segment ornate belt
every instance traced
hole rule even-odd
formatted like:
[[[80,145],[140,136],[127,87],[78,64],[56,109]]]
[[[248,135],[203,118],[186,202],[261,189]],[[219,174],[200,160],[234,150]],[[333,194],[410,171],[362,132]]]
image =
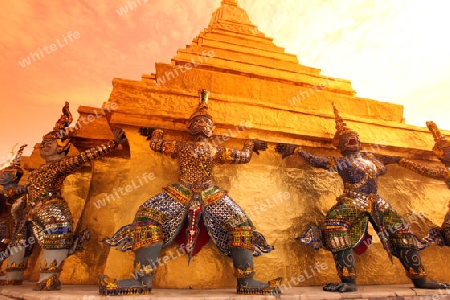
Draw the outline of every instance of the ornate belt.
[[[212,180],[209,180],[205,182],[198,182],[198,181],[191,183],[186,182],[182,180],[180,180],[180,183],[184,186],[190,190],[194,192],[200,192],[209,188],[214,185]]]
[[[370,213],[371,212],[373,207],[373,203],[378,201],[379,197],[377,194],[368,194],[352,191],[344,190],[344,192],[342,195],[338,197],[338,201],[344,201],[352,204],[356,207],[362,210],[366,211]]]

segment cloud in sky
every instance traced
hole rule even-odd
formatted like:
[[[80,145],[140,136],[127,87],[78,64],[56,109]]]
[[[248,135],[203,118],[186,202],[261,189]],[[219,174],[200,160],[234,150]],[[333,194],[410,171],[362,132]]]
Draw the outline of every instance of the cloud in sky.
[[[169,62],[179,48],[183,48],[208,25],[212,13],[220,4],[221,0],[134,0],[137,6],[130,6],[131,0],[97,1],[79,1],[53,0],[37,2],[31,0],[9,1],[0,14],[0,35],[1,63],[0,88],[2,92],[0,124],[3,129],[0,142],[0,158],[8,153],[14,142],[35,144],[52,128],[61,111],[64,101],[69,101],[73,112],[81,105],[101,106],[112,91],[111,81],[115,77],[140,80],[141,75],[154,72],[155,62]],[[350,80],[358,96],[405,105],[406,123],[424,127],[426,120],[433,119],[441,129],[450,129],[450,121],[447,116],[450,104],[447,100],[449,95],[450,44],[446,38],[446,29],[450,27],[450,19],[445,14],[446,1],[389,0],[323,0],[309,1],[287,0],[240,0],[238,4],[247,11],[251,20],[266,36],[273,37],[275,44],[298,56],[299,63],[322,69],[322,74]],[[64,39],[69,32],[79,32],[79,37],[23,68],[18,63],[40,49]],[[116,11],[128,5],[128,12],[121,15]],[[31,153],[30,145],[26,153]]]

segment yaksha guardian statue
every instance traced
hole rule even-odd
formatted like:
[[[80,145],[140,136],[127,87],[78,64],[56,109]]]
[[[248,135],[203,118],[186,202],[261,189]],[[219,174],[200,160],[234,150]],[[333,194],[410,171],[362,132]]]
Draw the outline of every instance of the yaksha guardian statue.
[[[249,162],[252,157],[252,153],[267,149],[266,143],[258,140],[247,140],[242,150],[215,146],[207,140],[213,135],[213,120],[208,111],[208,91],[200,90],[200,105],[188,121],[188,130],[192,137],[192,142],[170,141],[164,140],[162,130],[158,129],[153,131],[146,128],[141,128],[141,133],[146,135],[151,133],[150,146],[152,150],[178,159],[180,170],[180,182],[166,186],[165,191],[147,200],[138,210],[132,223],[119,229],[112,238],[105,240],[110,246],[120,246],[123,251],[132,250],[135,254],[135,279],[114,280],[105,275],[99,275],[100,293],[107,295],[149,294],[152,288],[152,281],[158,266],[156,262],[162,248],[168,246],[176,237],[179,232],[185,239],[185,248],[189,259],[197,252],[196,244],[200,230],[206,230],[209,236],[220,251],[233,259],[234,274],[237,278],[237,294],[280,294],[279,285],[281,277],[266,283],[252,279],[255,272],[253,268],[253,255],[261,251],[268,252],[273,249],[260,233],[256,232],[252,222],[240,207],[228,196],[226,191],[215,185],[213,181],[213,167],[218,164],[244,164]],[[187,227],[185,232],[180,232],[185,221]]]
[[[24,255],[24,250],[27,246],[25,238],[25,223],[24,212],[26,200],[20,198],[26,193],[26,187],[18,184],[24,172],[20,166],[20,159],[24,149],[28,145],[22,145],[15,156],[13,151],[12,159],[0,170],[0,184],[3,188],[0,192],[0,267],[5,260],[10,257],[6,270],[6,273],[0,272],[0,285],[6,285],[21,284],[23,279],[23,272],[20,272],[24,266],[15,264],[15,257]]]
[[[80,248],[81,243],[86,239],[87,230],[77,235],[74,231],[73,218],[68,205],[61,195],[61,188],[66,177],[74,172],[88,162],[104,156],[113,151],[118,145],[126,140],[124,132],[119,129],[114,130],[114,140],[80,153],[75,156],[66,157],[71,145],[68,131],[66,130],[72,121],[72,116],[69,110],[69,103],[66,102],[61,116],[52,131],[45,135],[40,145],[40,156],[45,159],[46,163],[31,171],[27,180],[27,201],[28,219],[31,225],[31,230],[43,250],[40,266],[40,277],[35,289],[41,291],[60,290],[59,276],[62,269],[63,263],[67,256]],[[18,257],[17,265],[23,265],[23,261]]]
[[[347,127],[334,106],[336,125],[337,131],[333,139],[333,145],[339,149],[343,157],[326,157],[316,156],[304,151],[296,145],[286,144],[278,144],[276,150],[281,154],[283,158],[295,154],[301,157],[312,166],[337,172],[343,180],[344,186],[343,194],[336,198],[337,202],[326,215],[323,237],[325,241],[324,247],[332,252],[334,257],[336,268],[341,279],[341,283],[328,283],[322,288],[326,291],[348,292],[357,290],[355,261],[353,252],[358,250],[367,236],[368,225],[369,221],[376,231],[391,260],[392,255],[398,257],[406,271],[407,276],[411,279],[415,287],[436,289],[450,287],[448,284],[426,280],[426,273],[419,254],[419,241],[402,217],[394,210],[390,204],[379,196],[377,192],[377,178],[387,172],[385,164],[397,163],[401,157],[376,156],[370,153],[360,153],[361,147],[358,133]]]
[[[433,135],[435,144],[432,150],[437,157],[444,165],[444,167],[437,166],[435,167],[429,167],[414,161],[408,160],[404,158],[400,159],[399,165],[420,174],[420,175],[444,181],[450,190],[450,142],[446,138],[444,134],[443,136],[433,121],[427,121],[426,125]],[[446,215],[443,223],[441,227],[435,227],[431,229],[427,238],[425,239],[431,242],[437,241],[437,244],[441,246],[450,246],[450,202],[449,205],[449,210]]]

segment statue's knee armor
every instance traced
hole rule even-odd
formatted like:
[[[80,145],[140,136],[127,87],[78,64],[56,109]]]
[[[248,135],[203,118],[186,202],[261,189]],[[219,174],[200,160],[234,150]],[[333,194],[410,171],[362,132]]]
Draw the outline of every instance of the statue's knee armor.
[[[43,249],[51,250],[64,249],[70,249],[72,245],[74,236],[73,223],[73,218],[67,203],[62,199],[57,198],[55,199],[49,200],[39,204],[31,211],[29,216],[32,222],[32,230]]]
[[[405,232],[399,231],[391,233],[388,234],[389,243],[394,252],[397,250],[407,249],[418,250],[418,246],[417,237],[409,230]]]
[[[6,249],[11,238],[14,226],[14,221],[12,220],[11,219],[10,215],[2,215],[0,221],[0,250],[2,253]]]
[[[233,260],[234,271],[233,275],[240,280],[248,278],[252,278],[255,273],[253,265],[253,252],[255,247],[254,244],[254,234],[253,236],[254,226],[248,226],[248,223],[232,228],[229,232],[229,246]]]
[[[147,208],[140,208],[137,212],[133,223],[130,227],[133,229],[132,244],[133,242],[132,250],[134,251],[151,245],[160,242],[164,242],[164,236],[163,232],[162,225],[165,220],[165,215],[158,211]]]
[[[254,227],[252,226],[247,226],[243,225],[245,226],[238,226],[229,231],[229,248],[240,248],[249,250],[253,251],[255,246],[254,245],[254,234],[253,236]]]
[[[334,253],[339,251],[352,249],[351,224],[347,220],[339,218],[327,218],[325,222],[324,231],[324,237],[327,249]]]

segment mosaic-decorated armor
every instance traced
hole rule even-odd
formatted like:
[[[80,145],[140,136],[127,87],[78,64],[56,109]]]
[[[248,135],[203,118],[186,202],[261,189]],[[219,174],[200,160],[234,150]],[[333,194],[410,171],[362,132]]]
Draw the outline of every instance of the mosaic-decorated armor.
[[[394,256],[398,257],[405,269],[407,275],[417,288],[444,288],[449,285],[443,283],[426,281],[426,273],[421,261],[418,249],[424,247],[411,230],[409,226],[387,201],[380,197],[377,192],[377,178],[387,172],[385,164],[398,163],[401,157],[392,157],[360,152],[361,146],[358,134],[349,128],[340,116],[333,103],[336,123],[336,133],[333,139],[333,145],[339,149],[343,157],[327,157],[315,156],[295,145],[287,144],[279,144],[276,149],[284,157],[294,154],[298,155],[311,165],[315,167],[337,172],[344,182],[344,192],[337,198],[337,202],[327,213],[323,230],[315,228],[308,230],[301,240],[309,244],[313,242],[317,248],[323,241],[324,247],[333,253],[338,274],[341,279],[341,283],[329,283],[322,288],[326,291],[332,291],[347,292],[356,290],[356,270],[353,252],[362,253],[371,241],[367,233],[369,222],[373,226],[390,258]]]
[[[398,165],[424,176],[435,179],[444,181],[450,190],[450,143],[442,133],[439,130],[436,124],[431,121],[426,122],[426,124],[433,136],[435,143],[433,148],[433,152],[436,156],[445,166],[427,166],[418,162],[401,158]],[[431,228],[428,235],[425,239],[430,242],[436,242],[437,245],[444,246],[450,246],[450,201],[449,204],[449,209],[444,218],[442,225]]]
[[[31,171],[27,180],[27,199],[26,203],[27,219],[32,233],[43,250],[40,266],[40,278],[35,290],[41,291],[56,290],[60,289],[59,277],[64,260],[68,255],[81,248],[82,243],[88,238],[88,231],[74,232],[73,219],[67,203],[61,196],[61,191],[65,178],[74,172],[86,163],[104,156],[111,152],[121,143],[125,141],[124,133],[119,129],[114,130],[114,139],[104,144],[79,153],[72,157],[66,157],[71,145],[68,128],[73,119],[69,109],[69,104],[67,101],[62,110],[63,112],[52,131],[45,135],[40,145],[40,155],[45,159],[46,163]],[[17,261],[17,265],[23,264],[23,261]]]
[[[110,238],[105,241],[112,246],[120,246],[122,250],[135,250],[135,273],[141,272],[143,278],[114,281],[105,275],[100,276],[100,293],[108,295],[137,294],[150,293],[153,276],[158,266],[149,262],[156,262],[161,248],[167,246],[176,238],[184,247],[189,259],[202,247],[196,243],[201,230],[207,230],[208,236],[222,253],[233,258],[235,275],[238,279],[237,292],[241,294],[278,294],[279,279],[264,284],[253,279],[253,267],[252,254],[259,255],[260,251],[268,252],[273,249],[255,229],[252,222],[237,203],[230,198],[226,191],[216,185],[213,180],[213,167],[218,164],[244,164],[249,162],[254,151],[265,150],[266,146],[264,142],[253,140],[246,141],[242,150],[222,147],[209,143],[207,139],[211,137],[213,125],[212,117],[208,112],[207,100],[209,92],[201,90],[199,107],[189,120],[188,128],[193,138],[193,142],[167,141],[163,139],[163,132],[159,129],[153,130],[141,127],[141,134],[151,135],[150,150],[178,159],[180,169],[180,181],[165,187],[163,192],[151,198],[140,206],[132,223],[121,228]],[[182,228],[185,221],[186,227],[183,232]]]
[[[0,171],[0,184],[3,188],[0,193],[0,267],[7,258],[11,255],[15,255],[15,245],[24,244],[26,238],[23,218],[25,209],[25,201],[22,197],[26,192],[26,186],[17,185],[24,173],[20,165],[20,159],[24,149],[28,145],[22,145],[16,154],[12,151],[11,161],[6,162]],[[18,284],[22,283],[23,278],[19,278],[9,279],[6,272],[0,272],[0,285],[5,285]],[[20,268],[25,267],[14,264],[14,260],[9,260],[7,267],[5,271],[10,272],[15,270],[15,268]]]

